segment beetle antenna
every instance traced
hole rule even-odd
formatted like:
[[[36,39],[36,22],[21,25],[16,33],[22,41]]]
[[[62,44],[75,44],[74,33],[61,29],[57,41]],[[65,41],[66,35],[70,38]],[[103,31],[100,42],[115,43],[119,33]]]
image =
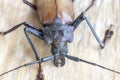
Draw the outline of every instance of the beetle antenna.
[[[27,63],[25,64],[12,69],[1,74],[0,75],[1,76],[13,71],[21,68],[24,67],[34,64],[39,63],[41,63],[41,60],[38,60],[33,62]]]
[[[8,73],[21,68],[24,67],[28,67],[26,66],[32,65],[38,63],[42,64],[40,63],[45,62],[53,59],[55,55],[51,55],[53,56],[49,56],[42,58],[42,59],[31,62],[27,63],[17,67],[5,72],[1,74],[0,75],[1,76],[2,76]]]
[[[103,69],[106,69],[107,70],[115,73],[120,74],[120,72],[114,70],[103,66],[92,62],[81,59],[80,58],[68,55],[65,55],[67,58],[76,62],[79,62],[80,61],[91,65],[99,67]]]
[[[8,73],[18,69],[24,67],[26,65],[22,65],[20,66],[15,68],[5,72],[1,74],[0,75],[1,76],[2,76]]]
[[[86,12],[93,6],[96,1],[97,0],[92,0],[92,3],[85,9],[85,13]]]

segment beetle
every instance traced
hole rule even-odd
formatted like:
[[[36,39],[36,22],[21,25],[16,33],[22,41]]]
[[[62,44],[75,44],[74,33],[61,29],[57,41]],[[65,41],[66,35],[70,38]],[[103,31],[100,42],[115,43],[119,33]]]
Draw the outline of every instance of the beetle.
[[[91,5],[89,5],[74,21],[73,4],[73,0],[36,0],[36,4],[35,5],[26,0],[24,0],[22,1],[36,11],[37,14],[39,18],[40,22],[43,26],[44,27],[43,29],[39,29],[37,28],[33,25],[27,22],[23,22],[4,32],[0,32],[0,34],[6,35],[7,34],[15,30],[21,26],[22,25],[24,25],[25,26],[24,31],[26,37],[28,41],[31,46],[36,58],[36,61],[30,62],[15,68],[4,73],[0,74],[0,76],[1,76],[7,73],[20,68],[23,67],[38,63],[39,65],[39,72],[37,75],[37,79],[35,80],[44,80],[41,65],[41,63],[44,62],[51,60],[53,60],[53,64],[57,67],[66,65],[65,64],[65,58],[67,58],[74,61],[79,62],[79,61],[87,63],[92,65],[97,66],[101,68],[106,69],[113,72],[120,74],[120,72],[107,68],[98,64],[94,63],[84,60],[81,59],[77,57],[68,55],[67,53],[68,53],[67,43],[71,43],[73,40],[73,38],[74,32],[80,23],[85,20],[86,21],[94,36],[98,42],[102,50],[104,48],[106,41],[108,41],[111,37],[113,33],[113,30],[112,32],[109,28],[105,34],[105,39],[102,41],[100,40],[95,31],[93,27],[88,19],[85,15],[85,14],[93,5],[95,1],[96,0],[93,0]],[[46,43],[51,45],[51,51],[52,55],[42,58],[39,57],[37,52],[28,33],[30,33],[35,36],[45,41]]]

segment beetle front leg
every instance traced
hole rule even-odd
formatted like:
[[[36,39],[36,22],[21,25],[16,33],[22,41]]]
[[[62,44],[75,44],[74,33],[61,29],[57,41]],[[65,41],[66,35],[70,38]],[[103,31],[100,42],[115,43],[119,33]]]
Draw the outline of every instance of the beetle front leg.
[[[31,3],[26,0],[23,0],[24,3],[28,5],[28,6],[32,8],[36,11],[37,9],[36,5],[35,5]]]
[[[111,24],[109,29],[106,30],[105,35],[103,41],[103,42],[105,45],[107,41],[112,37],[113,33],[113,30],[112,32],[111,27],[114,25]]]

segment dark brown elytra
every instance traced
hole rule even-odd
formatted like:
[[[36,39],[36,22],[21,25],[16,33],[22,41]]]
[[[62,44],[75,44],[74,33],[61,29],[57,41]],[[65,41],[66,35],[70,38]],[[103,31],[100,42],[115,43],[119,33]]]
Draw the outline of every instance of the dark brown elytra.
[[[57,67],[62,66],[65,64],[65,58],[67,58],[74,61],[79,62],[79,61],[92,65],[108,70],[116,73],[120,74],[120,72],[110,69],[98,64],[81,59],[77,57],[71,56],[67,54],[68,52],[67,43],[71,43],[73,40],[73,34],[75,30],[81,22],[85,20],[87,23],[94,36],[98,42],[102,50],[104,48],[105,44],[111,37],[113,33],[114,32],[110,30],[112,29],[108,29],[105,33],[105,36],[102,42],[101,40],[100,40],[95,31],[93,27],[88,19],[85,15],[85,14],[93,5],[95,1],[95,0],[92,1],[91,5],[89,5],[74,21],[73,16],[74,16],[73,11],[73,1],[75,0],[36,0],[36,4],[35,5],[31,3],[26,0],[24,0],[22,1],[36,11],[37,14],[39,18],[41,24],[43,25],[44,29],[38,29],[34,26],[31,24],[27,22],[23,22],[15,26],[7,31],[4,32],[0,32],[0,34],[6,35],[7,34],[15,30],[22,25],[24,25],[25,26],[24,31],[27,39],[31,46],[36,58],[36,61],[30,62],[10,70],[4,73],[0,74],[0,76],[1,76],[14,70],[16,70],[22,67],[24,67],[38,63],[39,64],[39,68],[38,73],[36,80],[44,80],[41,65],[41,63],[44,62],[51,60],[53,60],[53,64]],[[35,36],[43,40],[48,44],[51,44],[51,51],[52,55],[42,58],[39,57],[35,47],[34,46],[28,33],[30,33]]]

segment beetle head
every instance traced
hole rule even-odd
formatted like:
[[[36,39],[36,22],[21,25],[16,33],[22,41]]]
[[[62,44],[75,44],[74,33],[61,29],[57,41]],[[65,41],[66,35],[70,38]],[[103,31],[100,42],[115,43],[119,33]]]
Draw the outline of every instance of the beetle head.
[[[52,55],[55,55],[54,59],[53,64],[58,67],[59,66],[63,66],[65,63],[65,53],[66,55],[68,51],[67,44],[66,42],[53,42],[51,45],[51,51]]]

